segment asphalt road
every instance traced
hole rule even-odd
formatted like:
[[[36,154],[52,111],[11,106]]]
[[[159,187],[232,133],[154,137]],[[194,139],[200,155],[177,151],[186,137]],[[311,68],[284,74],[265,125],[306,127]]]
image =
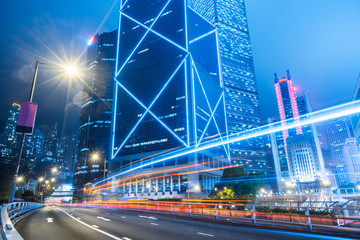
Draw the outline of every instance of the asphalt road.
[[[270,230],[266,230],[221,224],[196,221],[159,215],[155,215],[150,213],[107,209],[47,206],[30,214],[26,217],[18,221],[15,227],[22,237],[26,240],[58,240],[62,239],[67,240],[95,239],[140,240],[183,240],[201,239],[252,240],[261,240],[265,239],[278,240],[284,239],[288,240],[307,239],[325,239],[342,240],[346,238],[322,236],[317,235]]]

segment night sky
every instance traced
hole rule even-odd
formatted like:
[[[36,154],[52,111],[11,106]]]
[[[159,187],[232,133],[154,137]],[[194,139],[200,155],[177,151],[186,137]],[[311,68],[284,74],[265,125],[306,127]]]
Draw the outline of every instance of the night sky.
[[[273,81],[273,73],[278,73],[279,77],[285,75],[288,68],[291,73],[299,94],[308,89],[311,95],[314,108],[317,109],[351,100],[360,70],[360,0],[247,0],[247,12],[260,100],[262,117],[278,116]],[[40,0],[34,1],[20,0],[2,2],[0,18],[0,78],[2,85],[0,89],[0,120],[5,121],[10,103],[15,102],[27,101],[36,60],[58,63],[60,58],[66,63],[73,62],[79,58],[79,63],[83,62],[86,52],[87,42],[95,32],[111,31],[117,28],[117,20],[118,2],[112,9],[113,1],[95,0],[88,1],[82,0],[66,0],[58,1]],[[51,67],[41,65],[34,97],[34,101],[40,103],[36,126],[44,126],[54,121],[64,122],[64,133],[76,132],[79,115],[79,93],[82,88],[81,81],[65,77]]]

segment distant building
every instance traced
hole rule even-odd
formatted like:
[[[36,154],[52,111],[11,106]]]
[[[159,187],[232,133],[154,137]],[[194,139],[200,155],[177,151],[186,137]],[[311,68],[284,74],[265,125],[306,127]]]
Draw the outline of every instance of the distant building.
[[[271,134],[272,144],[275,164],[274,165],[278,180],[279,190],[282,190],[280,179],[286,179],[290,178],[293,181],[305,182],[308,181],[314,181],[326,176],[324,161],[316,126],[314,124],[297,127],[296,129],[283,130],[281,136],[279,132]],[[309,93],[305,92],[304,96],[296,96],[296,89],[292,81],[289,70],[287,70],[287,77],[279,79],[275,73],[275,88],[279,112],[281,121],[292,119],[296,122],[300,122],[299,116],[312,112]],[[285,122],[280,123],[285,126]],[[312,172],[308,172],[310,168]]]
[[[54,163],[56,162],[57,154],[59,145],[59,141],[58,130],[59,132],[58,126],[58,122],[54,122],[50,127],[50,131],[47,134],[45,139],[44,148],[44,156],[49,157],[53,159]]]
[[[332,171],[335,175],[338,182],[338,186],[345,187],[352,182],[352,177],[350,173],[349,174],[346,166],[349,161],[345,161],[344,150],[346,143],[347,139],[354,139],[354,134],[351,123],[350,117],[346,116],[341,118],[340,118],[329,121],[325,123],[326,129],[327,139],[330,151],[331,151],[331,160],[333,161],[326,164],[333,167]]]
[[[355,138],[349,138],[345,140],[345,144],[343,150],[344,157],[346,169],[348,174],[349,174],[349,182],[352,183],[360,183],[360,151],[359,146]]]
[[[7,120],[6,121],[4,133],[3,138],[3,142],[4,148],[1,148],[1,154],[2,158],[8,162],[16,155],[16,150],[18,147],[18,138],[16,132],[16,127],[20,110],[20,105],[16,103],[13,103],[10,108]]]
[[[113,85],[115,69],[117,35],[117,31],[98,34],[93,37],[87,52],[87,77],[83,91],[83,100],[80,115],[74,170],[74,180],[75,196],[80,196],[84,185],[94,179],[103,175],[103,159],[109,158],[110,127],[111,123],[113,92]],[[99,153],[101,157],[98,162],[92,162],[91,158],[91,154],[97,152]]]
[[[288,139],[287,143],[288,145],[287,147],[290,165],[291,177],[293,180],[301,183],[304,182],[313,182],[319,179],[319,174],[321,171],[317,151],[312,135],[307,135],[291,135]]]
[[[351,121],[353,126],[354,132],[354,136],[358,143],[359,141],[360,143],[360,113],[356,113],[358,114],[353,114],[351,117]],[[357,81],[356,86],[353,97],[353,101],[359,101],[360,99],[360,73]]]

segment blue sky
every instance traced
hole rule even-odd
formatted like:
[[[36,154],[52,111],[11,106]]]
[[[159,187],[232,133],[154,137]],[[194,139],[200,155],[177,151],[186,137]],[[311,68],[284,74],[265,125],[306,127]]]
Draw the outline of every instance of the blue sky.
[[[360,68],[360,0],[246,0],[247,12],[262,114],[263,119],[272,116],[278,117],[273,81],[273,73],[283,76],[289,68],[299,94],[308,89],[311,95],[314,107],[316,109],[351,100]],[[36,60],[44,56],[50,60],[56,59],[50,52],[49,48],[59,56],[69,59],[80,54],[85,47],[88,40],[97,30],[101,32],[114,30],[117,26],[117,4],[112,10],[102,26],[102,23],[114,1],[94,0],[90,1],[82,0],[72,1],[68,0],[56,1],[41,0],[35,1],[16,0],[3,2],[0,16],[2,37],[0,39],[0,78],[3,86],[0,90],[0,117],[4,121],[11,101],[26,101],[30,85],[34,65]],[[68,131],[76,130],[78,118],[78,107],[72,98],[81,90],[81,84],[62,82],[58,79],[48,79],[47,68],[42,66],[40,72],[34,100],[39,102],[38,125],[63,118]]]

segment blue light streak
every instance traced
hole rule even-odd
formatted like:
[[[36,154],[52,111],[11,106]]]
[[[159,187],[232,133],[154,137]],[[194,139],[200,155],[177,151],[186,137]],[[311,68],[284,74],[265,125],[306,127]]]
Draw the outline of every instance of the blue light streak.
[[[357,113],[360,113],[360,100],[359,100],[324,109],[319,111],[317,111],[301,116],[295,120],[294,118],[279,122],[269,124],[259,127],[227,136],[225,140],[215,139],[205,143],[197,148],[193,146],[189,148],[179,150],[150,159],[147,163],[142,163],[141,165],[132,167],[132,168],[110,176],[107,179],[99,181],[92,185],[95,186],[114,177],[120,176],[147,166],[179,157],[209,149],[220,146],[224,144],[228,144],[269,134],[295,128],[301,126],[308,125],[333,119]],[[282,125],[283,123],[287,124]]]

